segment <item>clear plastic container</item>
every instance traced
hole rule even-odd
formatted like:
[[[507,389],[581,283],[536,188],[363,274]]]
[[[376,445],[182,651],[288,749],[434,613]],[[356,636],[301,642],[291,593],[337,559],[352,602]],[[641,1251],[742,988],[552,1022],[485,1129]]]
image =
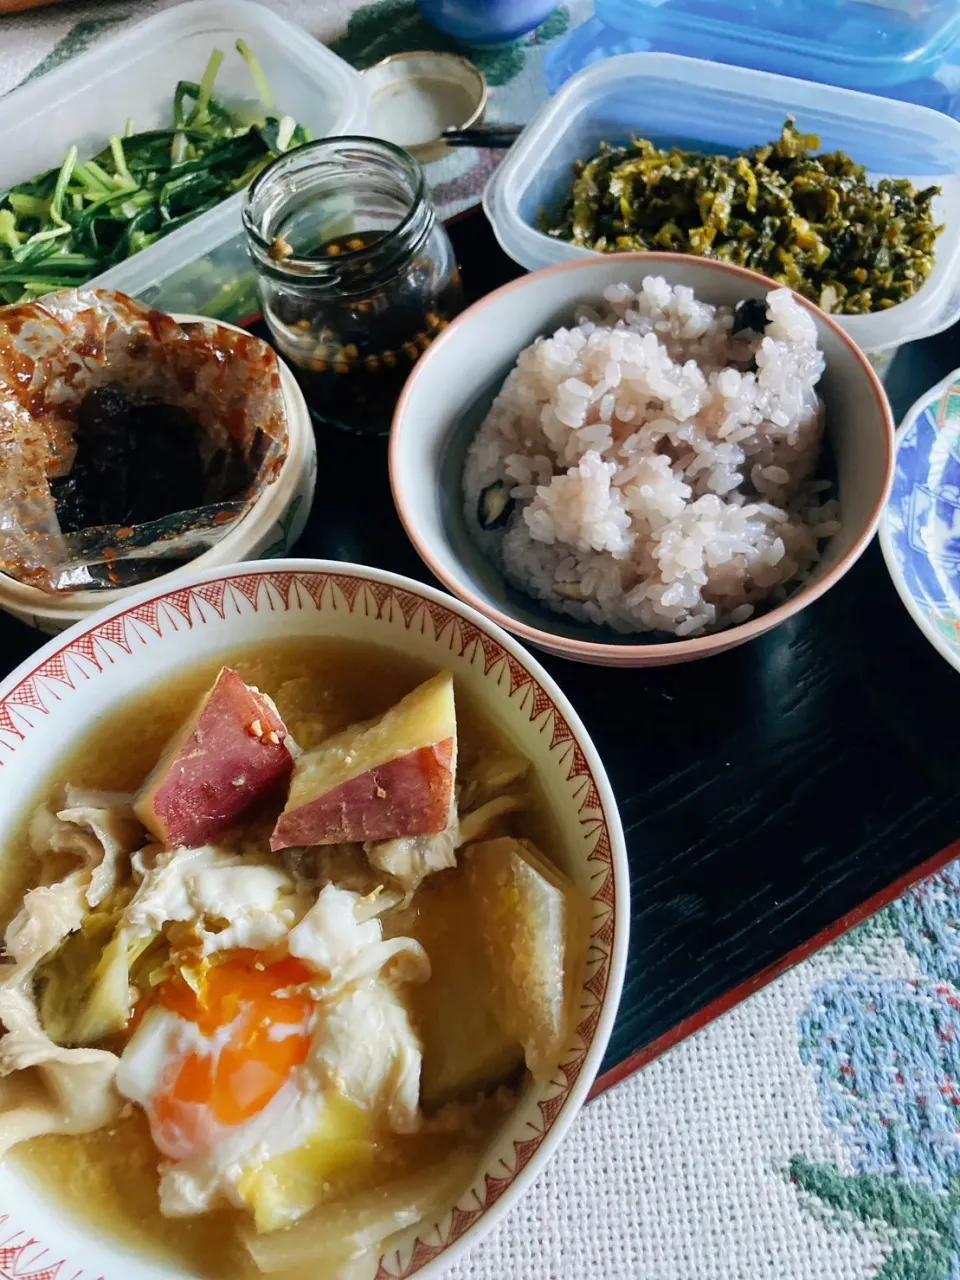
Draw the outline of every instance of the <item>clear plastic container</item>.
[[[259,60],[276,99],[278,112],[291,115],[316,137],[364,131],[368,98],[360,74],[306,33],[252,0],[194,0],[147,19],[0,99],[0,190],[59,164],[74,143],[84,157],[98,152],[129,118],[137,130],[169,126],[174,90],[179,79],[199,80],[214,48],[226,54],[216,82],[215,94],[232,105],[256,104],[256,93],[247,66],[233,48],[238,37],[244,38]],[[167,308],[213,313],[201,303],[206,290],[212,298],[237,280],[228,272],[241,263],[251,282],[253,277],[245,257],[225,256],[222,274],[211,275],[204,258],[232,241],[244,246],[240,211],[243,193],[237,194],[153,245],[92,280],[91,286],[115,288],[134,296],[150,295],[174,272],[182,284],[178,295],[167,288]],[[199,280],[189,270],[194,262],[200,267]],[[235,319],[237,311],[224,311],[222,318]]]
[[[696,57],[838,85],[926,106],[960,119],[960,40],[949,51],[946,59],[934,72],[932,63],[904,64],[909,76],[904,79],[881,75],[872,83],[869,61],[849,63],[792,49],[788,40],[783,48],[777,40],[756,39],[747,31],[742,39],[734,37],[713,38],[712,30],[708,39],[691,24],[690,29],[668,33],[657,29],[641,36],[609,24],[614,17],[603,0],[597,0],[608,21],[594,15],[544,52],[543,73],[549,92],[554,93],[574,75],[589,65],[626,53],[660,51]]]
[[[943,68],[960,54],[960,6],[953,0],[751,0],[596,0],[594,17],[546,54],[547,77],[552,89],[597,58],[627,52],[654,51],[678,53],[936,105],[943,101],[945,86],[936,80]]]
[[[945,228],[938,240],[935,267],[915,296],[885,311],[863,316],[836,316],[837,320],[865,352],[889,351],[907,341],[939,332],[960,319],[960,124],[942,114],[911,104],[761,72],[660,53],[625,54],[584,70],[568,82],[531,121],[485,189],[484,206],[501,246],[515,261],[532,270],[588,255],[591,250],[549,237],[537,229],[539,210],[554,207],[569,188],[573,162],[593,155],[602,141],[623,142],[633,135],[648,137],[662,145],[721,152],[745,149],[777,138],[787,113],[795,116],[802,131],[819,133],[824,150],[842,150],[867,167],[871,177],[909,177],[918,187],[938,183],[943,190],[934,207]]]
[[[221,217],[209,222],[203,218],[177,232],[173,253],[157,254],[153,251],[138,255],[98,278],[98,283],[121,290],[160,310],[188,312],[244,327],[260,312],[255,273],[239,218],[232,215],[227,219]],[[160,242],[154,249],[162,248],[165,242]]]

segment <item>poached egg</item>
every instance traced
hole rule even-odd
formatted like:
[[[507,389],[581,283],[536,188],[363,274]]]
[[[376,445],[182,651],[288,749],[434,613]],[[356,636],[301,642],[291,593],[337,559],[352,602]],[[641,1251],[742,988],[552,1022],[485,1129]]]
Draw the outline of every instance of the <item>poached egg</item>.
[[[201,1213],[223,1201],[252,1210],[259,1231],[289,1224],[316,1205],[339,1179],[355,1176],[374,1161],[385,1132],[411,1132],[419,1126],[420,1045],[398,991],[399,984],[429,978],[429,963],[420,945],[410,938],[383,940],[379,919],[363,918],[370,905],[357,894],[328,884],[299,923],[267,951],[242,948],[219,952],[203,967],[176,969],[138,1006],[132,1035],[121,1056],[115,1084],[122,1095],[142,1107],[161,1156],[161,1210],[170,1217]]]

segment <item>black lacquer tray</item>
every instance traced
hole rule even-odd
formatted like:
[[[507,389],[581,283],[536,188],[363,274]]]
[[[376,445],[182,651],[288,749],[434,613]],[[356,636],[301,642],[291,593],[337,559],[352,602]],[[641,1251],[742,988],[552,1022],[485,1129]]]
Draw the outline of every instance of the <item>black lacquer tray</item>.
[[[901,606],[875,542],[851,573],[823,599],[770,634],[731,652],[697,663],[639,672],[594,668],[540,655],[582,717],[607,767],[621,809],[632,867],[631,941],[625,987],[598,1089],[616,1082],[789,966],[900,894],[909,884],[960,853],[960,800],[952,726],[960,721],[960,680],[926,642]],[[320,465],[315,506],[295,554],[370,564],[431,581],[394,513],[388,482],[385,440],[355,437],[332,430],[319,436]],[[471,301],[521,272],[499,249],[479,209],[450,224]],[[956,331],[900,351],[888,381],[896,415],[960,361]],[[41,644],[42,635],[0,614],[0,676]],[[364,476],[363,491],[343,482],[351,474]]]

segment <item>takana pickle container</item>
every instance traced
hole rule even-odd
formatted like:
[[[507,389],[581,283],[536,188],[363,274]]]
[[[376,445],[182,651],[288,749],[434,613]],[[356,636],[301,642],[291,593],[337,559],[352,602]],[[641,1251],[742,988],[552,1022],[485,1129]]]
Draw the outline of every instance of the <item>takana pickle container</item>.
[[[587,68],[569,80],[530,122],[484,191],[484,206],[502,248],[516,261],[531,271],[594,252],[548,236],[537,228],[541,208],[555,209],[572,182],[574,161],[594,155],[602,141],[623,143],[632,135],[648,137],[659,144],[721,153],[741,150],[776,139],[787,115],[793,115],[802,131],[819,133],[823,150],[842,150],[867,168],[870,178],[909,177],[918,188],[936,183],[943,190],[934,207],[944,229],[937,242],[935,267],[916,295],[887,310],[866,315],[836,316],[837,323],[883,368],[900,344],[940,332],[960,318],[960,123],[925,107],[841,88],[665,53],[640,53],[617,56]]]

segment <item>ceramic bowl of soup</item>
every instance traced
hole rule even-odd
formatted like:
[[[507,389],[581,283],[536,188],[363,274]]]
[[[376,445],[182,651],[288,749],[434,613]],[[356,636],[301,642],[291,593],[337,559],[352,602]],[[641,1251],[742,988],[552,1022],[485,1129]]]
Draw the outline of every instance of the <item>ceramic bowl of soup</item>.
[[[7,1243],[24,1275],[56,1262],[71,1275],[247,1280],[262,1274],[330,1280],[437,1275],[501,1217],[537,1176],[585,1099],[604,1053],[620,992],[628,939],[628,861],[613,795],[594,746],[560,688],[518,643],[469,607],[419,583],[373,569],[332,562],[280,559],[203,572],[116,605],[49,642],[0,685],[0,892],[7,960],[0,970],[0,1190]]]

